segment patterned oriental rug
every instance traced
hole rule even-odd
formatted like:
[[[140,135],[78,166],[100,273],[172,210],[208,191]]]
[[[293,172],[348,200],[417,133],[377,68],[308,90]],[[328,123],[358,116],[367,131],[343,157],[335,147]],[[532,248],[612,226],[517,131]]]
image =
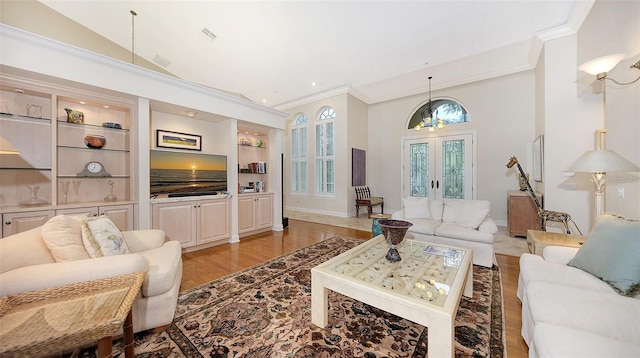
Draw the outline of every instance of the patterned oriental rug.
[[[155,334],[144,332],[136,333],[135,346],[136,357],[376,357],[426,357],[428,352],[427,339],[428,329],[422,326],[333,292],[330,293],[330,307],[329,324],[324,330],[311,323],[310,291],[311,283],[310,269],[319,264],[361,243],[359,239],[334,237],[242,271],[183,292],[179,296],[176,314],[173,324],[163,332]],[[455,334],[456,357],[504,357],[504,330],[500,273],[496,265],[492,269],[474,266],[474,294],[472,299],[463,296],[456,319]],[[114,357],[122,351],[119,342],[114,348]]]

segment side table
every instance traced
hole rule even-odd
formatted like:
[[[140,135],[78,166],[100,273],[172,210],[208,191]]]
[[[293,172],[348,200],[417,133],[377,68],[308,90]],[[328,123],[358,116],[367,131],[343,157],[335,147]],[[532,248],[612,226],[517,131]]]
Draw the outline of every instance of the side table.
[[[8,295],[0,299],[0,357],[38,357],[50,355],[82,345],[98,341],[98,357],[112,357],[112,338],[122,326],[124,333],[125,356],[133,358],[133,330],[131,308],[145,277],[145,271],[128,274],[45,289]]]
[[[542,256],[544,247],[549,246],[562,246],[579,248],[585,242],[586,238],[585,236],[537,230],[527,230],[527,243],[530,253]]]
[[[379,220],[392,218],[390,214],[373,214],[370,216],[372,219],[372,238],[373,238],[381,234],[382,234],[382,230],[378,223]]]

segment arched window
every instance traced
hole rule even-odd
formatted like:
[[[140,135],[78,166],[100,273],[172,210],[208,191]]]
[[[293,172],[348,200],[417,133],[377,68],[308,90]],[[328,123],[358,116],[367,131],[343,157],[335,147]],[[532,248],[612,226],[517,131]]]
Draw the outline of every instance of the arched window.
[[[411,118],[408,125],[407,129],[415,129],[417,125],[424,127],[439,127],[441,128],[448,125],[469,122],[470,118],[468,112],[461,104],[454,100],[450,99],[435,99],[431,101],[431,107],[433,114],[429,120],[428,112],[429,106],[428,102],[418,108]]]
[[[335,180],[334,137],[334,121],[336,117],[336,113],[334,109],[330,107],[324,107],[320,112],[316,126],[316,193],[330,195],[335,193]]]
[[[291,135],[291,192],[298,193],[304,193],[308,191],[307,166],[307,131],[308,117],[303,113],[299,113],[292,122]]]

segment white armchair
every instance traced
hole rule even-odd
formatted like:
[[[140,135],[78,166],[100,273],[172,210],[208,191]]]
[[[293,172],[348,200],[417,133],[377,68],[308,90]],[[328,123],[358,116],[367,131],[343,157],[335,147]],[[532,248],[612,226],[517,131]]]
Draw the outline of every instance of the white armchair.
[[[0,297],[14,293],[49,288],[79,282],[143,271],[147,273],[138,297],[132,307],[134,332],[152,329],[164,329],[173,321],[182,274],[181,245],[176,241],[165,241],[164,231],[158,230],[142,230],[123,232],[130,253],[126,254],[61,262],[57,262],[46,245],[41,234],[41,226],[34,229],[7,237],[0,240]]]

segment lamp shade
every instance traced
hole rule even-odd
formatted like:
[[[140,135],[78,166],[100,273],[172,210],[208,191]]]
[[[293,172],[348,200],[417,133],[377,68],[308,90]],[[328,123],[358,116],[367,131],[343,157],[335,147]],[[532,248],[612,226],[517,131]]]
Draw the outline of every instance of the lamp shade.
[[[615,67],[618,63],[624,59],[624,54],[613,54],[596,58],[582,64],[577,68],[580,70],[586,72],[590,74],[595,75],[608,72]]]
[[[6,140],[4,138],[0,137],[0,154],[20,154],[20,152],[10,143]]]
[[[591,151],[587,151],[574,162],[574,163],[564,170],[566,172],[607,173],[605,172],[639,172],[640,168],[615,152],[611,150],[595,150]]]

